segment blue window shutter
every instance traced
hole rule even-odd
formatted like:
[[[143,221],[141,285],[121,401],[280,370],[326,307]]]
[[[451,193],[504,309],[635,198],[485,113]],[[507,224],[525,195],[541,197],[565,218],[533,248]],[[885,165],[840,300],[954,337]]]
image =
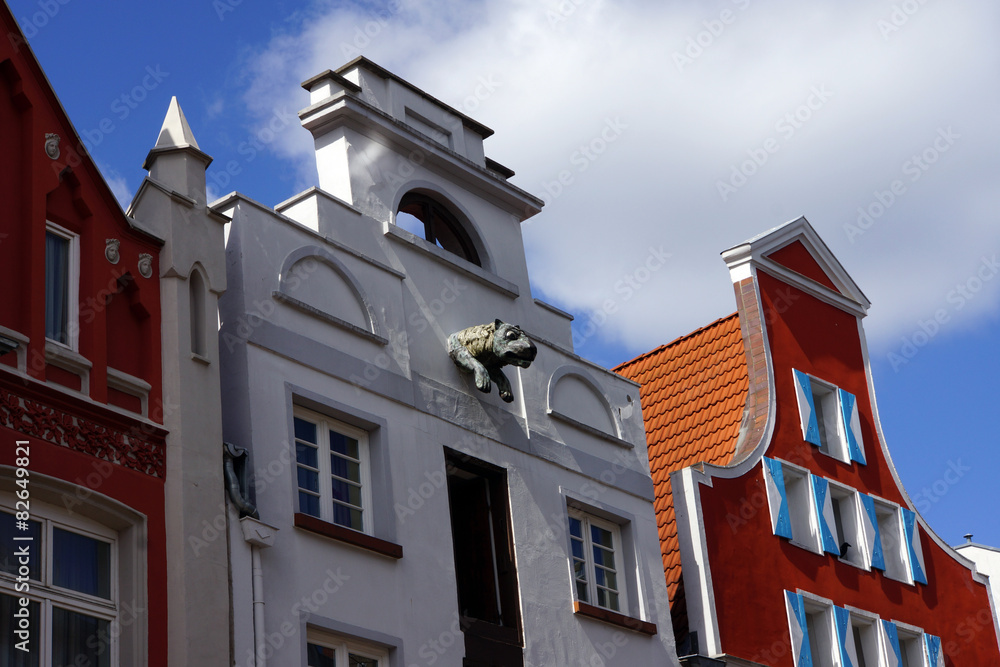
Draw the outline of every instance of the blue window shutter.
[[[784,484],[782,462],[764,457],[763,462],[763,469],[771,516],[772,528],[775,535],[791,539],[792,532],[789,509]]]
[[[834,534],[835,525],[832,503],[829,493],[828,483],[826,479],[811,475],[812,485],[819,528],[823,550],[839,556],[840,551],[837,538]]]
[[[856,651],[854,644],[854,638],[850,620],[850,614],[846,609],[839,607],[834,607],[834,615],[836,627],[838,647],[841,660],[841,667],[856,667],[852,657]]]
[[[927,582],[921,544],[919,540],[919,531],[917,525],[915,513],[907,508],[901,508],[902,510],[905,539],[909,557],[911,574],[914,581],[919,583],[926,584]]]
[[[853,394],[838,388],[844,431],[847,439],[850,459],[864,465],[866,461],[856,398]]]
[[[870,556],[869,567],[885,571],[886,568],[884,555],[874,502],[870,495],[863,494],[858,494],[861,500],[865,510],[865,521],[863,525]]]
[[[945,667],[944,655],[941,649],[941,641],[940,637],[928,634],[923,635],[927,654],[929,667]]]
[[[887,667],[901,667],[902,663],[902,659],[897,630],[895,624],[890,621],[884,620],[880,620],[887,651]]]
[[[822,445],[821,441],[815,409],[810,377],[803,372],[793,369],[797,397],[804,440],[818,446]]]
[[[813,667],[808,629],[804,604],[801,595],[785,590],[786,602],[786,607],[789,623],[794,663],[795,667]]]

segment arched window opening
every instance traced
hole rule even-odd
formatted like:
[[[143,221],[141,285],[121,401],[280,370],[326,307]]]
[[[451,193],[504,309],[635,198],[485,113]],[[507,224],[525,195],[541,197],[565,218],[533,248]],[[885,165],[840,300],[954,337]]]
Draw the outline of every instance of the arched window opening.
[[[190,316],[191,352],[202,357],[206,356],[206,328],[204,282],[198,270],[192,270],[189,280],[190,298],[189,297]]]
[[[471,239],[454,214],[436,200],[424,194],[412,192],[403,196],[396,215],[396,225],[443,249],[455,254],[479,266],[482,265],[477,251]]]

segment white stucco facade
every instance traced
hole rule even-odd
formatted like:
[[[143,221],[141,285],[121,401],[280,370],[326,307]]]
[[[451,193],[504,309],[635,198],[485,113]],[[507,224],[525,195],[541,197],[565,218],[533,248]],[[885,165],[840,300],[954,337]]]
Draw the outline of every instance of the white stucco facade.
[[[237,520],[237,508],[229,505],[234,664],[305,666],[307,642],[338,641],[381,656],[379,666],[492,664],[465,662],[468,619],[460,616],[449,480],[458,474],[448,460],[488,465],[504,482],[516,578],[516,631],[524,665],[677,665],[657,534],[638,386],[573,354],[568,315],[532,298],[519,223],[540,211],[541,201],[506,182],[509,171],[484,157],[483,138],[492,132],[364,59],[306,81],[311,103],[299,116],[315,139],[320,188],[311,189],[272,209],[234,192],[210,206],[228,220],[226,294],[219,300],[224,440],[250,451],[250,495],[262,523]],[[296,449],[295,414],[324,420],[368,443],[361,474],[365,537],[344,537],[345,528],[303,515],[301,451]],[[520,325],[539,350],[528,368],[506,367],[515,400],[477,391],[472,376],[461,373],[446,352],[449,334],[497,319]],[[568,518],[572,509],[613,530],[620,611],[602,619],[576,611]],[[459,219],[479,259],[479,266],[394,224],[401,197],[416,190],[444,205]]]

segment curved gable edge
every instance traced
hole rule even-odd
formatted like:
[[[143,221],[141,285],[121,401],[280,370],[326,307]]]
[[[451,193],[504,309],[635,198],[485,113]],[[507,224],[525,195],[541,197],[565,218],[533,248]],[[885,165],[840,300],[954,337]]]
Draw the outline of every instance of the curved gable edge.
[[[675,518],[682,562],[682,577],[695,585],[685,585],[689,628],[697,632],[708,655],[721,653],[722,649],[711,568],[706,539],[706,530],[699,488],[701,484],[712,488],[714,478],[735,479],[747,474],[757,466],[770,446],[775,427],[776,403],[772,362],[767,332],[760,318],[761,298],[757,283],[757,266],[751,266],[748,276],[735,283],[742,332],[747,353],[749,375],[753,384],[755,376],[760,386],[750,388],[733,464],[726,466],[702,463],[672,472],[670,478],[673,491]],[[973,581],[985,586],[990,596],[988,576],[978,572],[974,562],[960,554],[932,530],[911,499],[900,479],[887,447],[877,408],[869,351],[864,331],[862,317],[858,315],[857,322],[875,431],[888,469],[907,507],[915,513],[918,523],[930,540],[960,565],[968,570]],[[995,606],[997,602],[991,598],[994,629],[1000,645],[1000,623]],[[762,390],[767,390],[767,402],[755,404],[755,396]],[[754,420],[766,413],[763,425]],[[766,382],[760,382],[761,375],[766,377]]]
[[[959,564],[969,569],[974,580],[988,587],[988,577],[978,571],[973,561],[958,553],[952,546],[948,544],[931,528],[913,502],[910,497],[898,474],[897,470],[892,460],[882,428],[878,410],[871,368],[870,356],[862,323],[859,318],[858,325],[865,368],[865,372],[875,430],[885,462],[899,491],[906,502],[908,508],[914,512],[920,525],[929,538]],[[998,622],[994,607],[994,623]],[[996,635],[1000,638],[1000,624]]]

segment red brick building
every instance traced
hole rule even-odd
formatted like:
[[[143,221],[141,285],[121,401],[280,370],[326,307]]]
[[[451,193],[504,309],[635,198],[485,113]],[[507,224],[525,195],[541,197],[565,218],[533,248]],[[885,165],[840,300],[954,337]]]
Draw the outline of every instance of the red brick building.
[[[165,432],[162,427],[159,257],[162,241],[124,214],[80,140],[6,5],[1,5],[0,21],[5,37],[0,44],[0,274],[5,293],[0,301],[0,664],[166,665],[166,648],[166,612],[166,558],[164,520]]]
[[[997,627],[985,578],[935,534],[920,517],[895,472],[878,421],[862,322],[870,303],[803,217],[724,252],[735,286],[738,312],[620,366],[616,371],[640,383],[664,564],[680,656],[690,653],[689,664],[772,665],[778,667],[974,667],[1000,664]]]

